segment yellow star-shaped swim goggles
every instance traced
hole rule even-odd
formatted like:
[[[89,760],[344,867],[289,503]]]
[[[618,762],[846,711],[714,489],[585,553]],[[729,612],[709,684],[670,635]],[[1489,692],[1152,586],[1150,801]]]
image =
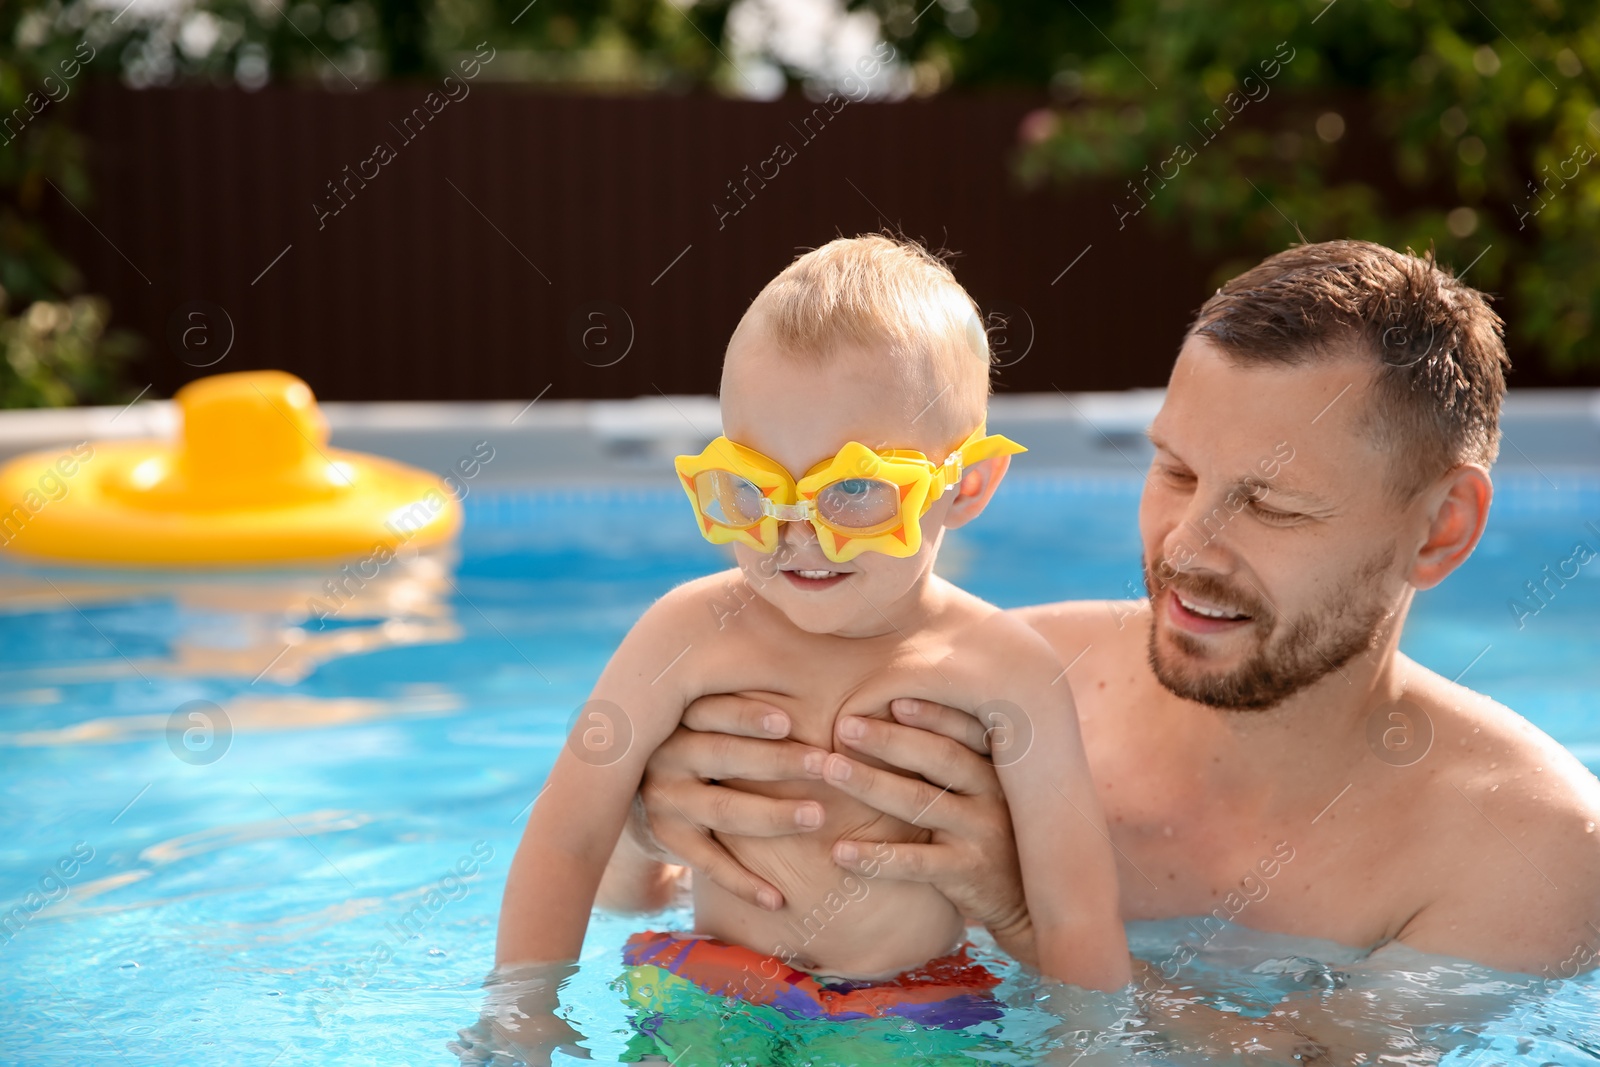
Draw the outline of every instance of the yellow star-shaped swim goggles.
[[[833,457],[814,466],[797,481],[783,466],[763,454],[719,436],[698,455],[676,457],[675,467],[706,539],[714,544],[741,543],[766,554],[777,550],[779,522],[811,521],[824,554],[832,562],[847,562],[866,550],[904,558],[915,554],[921,546],[920,520],[943,493],[959,485],[964,468],[990,458],[1027,451],[1003,435],[988,435],[982,424],[939,464],[915,450],[875,450],[852,440]]]

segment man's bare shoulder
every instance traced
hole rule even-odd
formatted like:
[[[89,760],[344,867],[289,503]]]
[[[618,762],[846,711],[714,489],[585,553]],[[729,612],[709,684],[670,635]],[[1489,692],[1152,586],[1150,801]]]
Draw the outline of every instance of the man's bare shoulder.
[[[1014,612],[1002,609],[946,581],[941,581],[939,607],[929,618],[930,627],[944,632],[957,641],[974,643],[987,651],[994,651],[1013,643],[1048,653],[1048,645],[1036,630]]]
[[[1035,605],[1012,609],[1009,613],[1041,634],[1060,652],[1067,648],[1079,649],[1096,642],[1109,643],[1121,637],[1134,636],[1142,643],[1150,612],[1147,600],[1084,600]]]
[[[1420,794],[1413,797],[1432,825],[1426,860],[1438,880],[1438,896],[1402,937],[1415,947],[1457,955],[1516,970],[1534,972],[1559,964],[1581,943],[1600,942],[1600,782],[1572,754],[1517,713],[1483,695],[1422,671],[1408,690],[1408,697],[1428,717],[1433,747],[1416,765]]]
[[[1426,714],[1433,739],[1430,755],[1437,754],[1441,767],[1438,776],[1460,792],[1482,791],[1493,796],[1496,804],[1510,807],[1525,803],[1552,814],[1560,810],[1593,815],[1600,811],[1600,782],[1579,760],[1553,738],[1508,707],[1480,693],[1417,667],[1407,697]]]
[[[1001,609],[972,594],[946,583],[942,605],[933,624],[949,642],[952,664],[967,667],[966,673],[992,687],[1001,681],[1030,683],[1041,680],[1047,685],[1057,680],[1063,669],[1054,643],[1014,612]]]

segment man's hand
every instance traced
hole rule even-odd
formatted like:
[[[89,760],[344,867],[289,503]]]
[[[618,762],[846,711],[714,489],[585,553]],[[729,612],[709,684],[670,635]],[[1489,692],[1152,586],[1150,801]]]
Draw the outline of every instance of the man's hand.
[[[817,802],[763,797],[715,784],[721,778],[761,781],[820,779],[868,805],[932,831],[934,840],[924,845],[897,845],[893,862],[877,864],[877,877],[930,882],[974,920],[987,926],[1002,949],[1027,964],[1036,960],[1007,805],[988,755],[985,729],[970,714],[926,701],[902,699],[890,703],[895,722],[846,717],[839,720],[838,744],[922,776],[925,782],[876,769],[856,760],[786,739],[791,725],[786,713],[757,699],[718,694],[697,699],[685,712],[682,726],[649,758],[641,789],[642,816],[630,829],[640,846],[673,863],[682,863],[743,900],[774,911],[784,904],[779,890],[742,868],[708,831],[771,838],[821,827],[825,813]],[[833,853],[839,865],[859,872],[871,859],[871,842],[839,841]]]
[[[970,918],[986,926],[1002,949],[1025,964],[1037,962],[1008,807],[993,765],[984,757],[989,751],[985,727],[970,714],[927,701],[900,698],[889,705],[896,722],[841,716],[836,726],[837,743],[923,777],[919,780],[880,770],[835,752],[824,760],[824,780],[835,788],[883,812],[932,831],[931,843],[895,845],[893,861],[882,863],[870,859],[872,842],[838,841],[834,847],[835,862],[854,871],[875,864],[878,877],[932,883]]]
[[[824,818],[822,806],[812,801],[774,799],[722,786],[716,780],[776,781],[820,778],[825,751],[787,739],[791,724],[786,712],[758,700],[730,695],[713,695],[696,699],[685,711],[680,728],[649,758],[640,788],[642,819],[634,819],[630,828],[642,847],[655,849],[666,861],[681,863],[747,902],[772,911],[783,907],[783,897],[776,888],[746,871],[711,835],[710,831],[756,837],[776,837],[820,828]]]

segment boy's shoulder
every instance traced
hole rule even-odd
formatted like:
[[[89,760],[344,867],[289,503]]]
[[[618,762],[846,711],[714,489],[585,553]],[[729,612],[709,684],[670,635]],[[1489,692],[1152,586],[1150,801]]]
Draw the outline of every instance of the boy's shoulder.
[[[712,663],[736,654],[741,643],[736,634],[749,634],[750,627],[728,628],[726,619],[746,607],[752,594],[739,569],[731,569],[686,581],[666,591],[644,611],[627,632],[613,656],[613,664],[626,663],[629,671],[645,670],[648,676],[667,673],[663,668],[677,663],[691,646],[719,652]],[[682,669],[671,672],[675,685],[694,687],[705,680],[699,668],[709,661],[697,655]]]
[[[740,569],[731,568],[684,582],[668,590],[649,607],[635,625],[635,630],[642,628],[652,631],[665,630],[686,634],[723,629],[730,617],[738,614],[758,598]]]
[[[1052,645],[1024,619],[946,581],[946,602],[942,612],[944,625],[949,629],[952,639],[965,650],[1018,665],[1055,663],[1058,658]]]
[[[737,597],[746,584],[741,571],[736,567],[688,580],[674,586],[659,597],[646,612],[646,616],[654,615],[680,617],[692,613],[708,613],[707,605],[720,598]]]

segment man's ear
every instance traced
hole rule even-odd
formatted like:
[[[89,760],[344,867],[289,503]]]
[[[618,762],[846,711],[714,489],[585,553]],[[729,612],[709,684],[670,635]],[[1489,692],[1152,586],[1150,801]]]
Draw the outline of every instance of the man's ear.
[[[1428,530],[1425,540],[1417,550],[1407,579],[1417,589],[1430,589],[1441,582],[1468,558],[1480,540],[1489,513],[1493,490],[1488,471],[1478,464],[1465,464],[1449,472],[1441,482],[1428,491]]]
[[[966,524],[981,514],[989,502],[1009,468],[1011,456],[1002,455],[980,461],[963,470],[961,481],[943,522],[945,528],[954,529]]]

